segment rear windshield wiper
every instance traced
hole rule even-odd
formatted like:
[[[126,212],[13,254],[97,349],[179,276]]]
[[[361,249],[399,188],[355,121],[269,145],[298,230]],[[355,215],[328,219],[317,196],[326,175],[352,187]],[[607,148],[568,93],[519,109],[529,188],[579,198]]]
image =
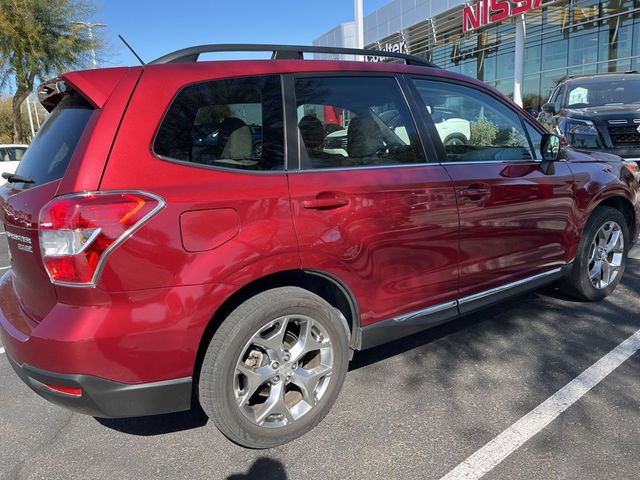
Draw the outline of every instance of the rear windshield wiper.
[[[22,183],[31,184],[35,181],[29,178],[20,176],[21,175],[13,174],[8,172],[4,172],[3,174],[2,172],[2,178],[6,179],[8,182],[13,183]]]

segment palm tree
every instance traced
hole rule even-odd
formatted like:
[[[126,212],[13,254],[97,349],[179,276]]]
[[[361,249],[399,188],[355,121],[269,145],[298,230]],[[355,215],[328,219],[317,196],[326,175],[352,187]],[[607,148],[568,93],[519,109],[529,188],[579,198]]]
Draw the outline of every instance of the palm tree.
[[[95,9],[87,0],[0,0],[0,88],[15,86],[16,90],[12,102],[12,109],[14,128],[14,141],[21,143],[26,141],[20,106],[33,90],[35,81],[42,81],[69,70],[89,66],[94,52],[101,49],[104,43],[100,37],[92,35],[82,24],[92,15]]]

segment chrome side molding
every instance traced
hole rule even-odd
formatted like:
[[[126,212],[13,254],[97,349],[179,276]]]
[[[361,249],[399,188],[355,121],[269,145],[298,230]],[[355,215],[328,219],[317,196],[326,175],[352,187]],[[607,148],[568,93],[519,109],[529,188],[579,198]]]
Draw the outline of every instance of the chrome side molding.
[[[570,264],[563,267],[557,268],[513,282],[455,300],[442,303],[404,314],[366,326],[360,329],[356,348],[362,350],[374,347],[393,340],[408,336],[455,319],[490,305],[527,291],[537,288],[560,278]]]
[[[558,274],[562,272],[562,267],[545,272],[517,281],[468,296],[462,298],[457,301],[460,305],[485,298],[520,286]]]
[[[436,305],[409,313],[401,316],[395,317],[392,319],[396,322],[405,322],[420,317],[435,314],[451,308],[457,308],[458,304],[457,300]]]

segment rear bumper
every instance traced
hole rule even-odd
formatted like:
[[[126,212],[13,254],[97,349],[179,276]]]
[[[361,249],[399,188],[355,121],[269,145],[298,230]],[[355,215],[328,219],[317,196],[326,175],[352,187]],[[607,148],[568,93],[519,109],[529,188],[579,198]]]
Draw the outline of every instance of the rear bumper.
[[[192,381],[191,377],[143,384],[124,384],[88,375],[61,374],[38,369],[25,364],[19,365],[8,355],[9,362],[20,378],[33,390],[48,401],[76,412],[104,418],[119,418],[152,415],[188,410],[191,406]],[[76,388],[81,389],[81,395],[74,395],[58,392],[46,385]]]
[[[38,322],[25,312],[13,287],[13,273],[9,270],[0,280],[0,338],[13,367],[24,382],[44,398],[73,410],[101,417],[123,417],[149,415],[189,409],[191,400],[191,379],[194,373],[197,352],[205,329],[219,305],[229,294],[232,287],[220,284],[189,286],[111,294],[97,289],[77,289],[72,299],[78,302],[74,305],[58,303]],[[82,389],[82,395],[77,397],[50,390],[45,384]]]

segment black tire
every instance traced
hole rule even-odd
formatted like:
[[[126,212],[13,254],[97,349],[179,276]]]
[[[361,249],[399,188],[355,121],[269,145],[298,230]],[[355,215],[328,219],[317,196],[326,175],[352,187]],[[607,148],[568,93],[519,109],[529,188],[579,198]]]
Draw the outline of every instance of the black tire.
[[[609,207],[598,207],[587,222],[582,235],[574,262],[568,274],[558,283],[562,292],[579,299],[589,301],[598,301],[605,298],[613,292],[622,278],[626,266],[628,253],[630,245],[630,238],[629,229],[625,218],[619,210]],[[620,266],[617,274],[613,281],[604,288],[597,288],[590,279],[589,272],[589,263],[592,243],[600,229],[610,222],[615,222],[620,228],[624,242],[624,249]]]
[[[327,414],[337,399],[347,373],[349,354],[348,327],[343,317],[322,298],[306,290],[296,287],[282,287],[263,292],[244,302],[225,319],[210,342],[201,367],[198,392],[201,406],[220,431],[232,441],[246,447],[259,449],[275,447],[289,442],[313,429]],[[260,426],[243,413],[251,406],[239,407],[236,398],[239,383],[237,367],[239,358],[251,349],[253,356],[248,359],[255,360],[257,355],[261,362],[272,357],[268,353],[256,352],[252,342],[272,321],[287,317],[283,324],[298,325],[296,318],[310,318],[314,320],[309,325],[320,326],[329,338],[315,336],[314,340],[331,342],[332,350],[332,367],[328,383],[316,405],[290,424],[273,427]],[[272,384],[266,381],[256,391],[272,390]],[[285,389],[295,385],[287,383]]]
[[[463,146],[468,144],[467,138],[462,135],[458,134],[453,134],[446,138],[446,139],[443,143],[445,147],[450,146]]]

